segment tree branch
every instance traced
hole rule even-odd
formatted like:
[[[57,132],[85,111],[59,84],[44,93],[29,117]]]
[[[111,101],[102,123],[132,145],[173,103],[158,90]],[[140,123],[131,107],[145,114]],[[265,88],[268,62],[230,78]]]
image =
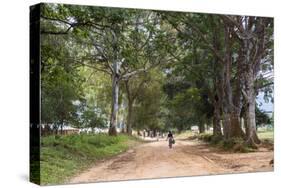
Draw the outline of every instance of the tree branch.
[[[185,24],[188,25],[200,35],[200,37],[207,46],[213,53],[218,59],[221,63],[224,63],[224,61],[222,57],[220,55],[218,51],[214,48],[212,43],[207,40],[203,32],[196,26],[195,25],[194,23],[190,22],[188,22],[184,21]]]

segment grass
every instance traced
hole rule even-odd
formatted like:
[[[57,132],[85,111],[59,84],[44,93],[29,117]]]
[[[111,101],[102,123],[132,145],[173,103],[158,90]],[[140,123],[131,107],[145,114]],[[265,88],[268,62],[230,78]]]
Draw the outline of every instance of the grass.
[[[226,140],[221,137],[216,137],[211,134],[213,133],[203,133],[198,135],[198,139],[208,143],[211,145],[216,147],[225,151],[237,152],[242,153],[251,152],[255,151],[255,150],[247,145],[242,138],[231,138],[227,140]]]
[[[91,135],[83,134],[81,135],[53,136],[43,137],[41,140],[41,147],[40,162],[41,170],[40,172],[41,176],[40,180],[41,185],[49,185],[63,183],[67,182],[68,179],[80,171],[86,169],[89,165],[94,163],[100,160],[108,158],[121,153],[125,151],[133,144],[139,143],[137,138],[125,135],[120,135],[113,137],[103,134]]]
[[[211,132],[202,133],[200,134],[191,131],[187,131],[180,134],[179,134],[177,138],[184,139],[196,139],[201,140],[211,145],[216,147],[227,151],[240,152],[251,152],[255,151],[254,149],[250,147],[245,144],[243,139],[239,138],[234,138],[227,140],[225,140],[220,137],[214,137]],[[259,129],[258,132],[258,136],[262,142],[262,146],[270,148],[273,148],[274,136],[274,131],[271,129]]]
[[[274,150],[274,130],[272,129],[260,129],[257,134],[261,141],[263,146],[266,147],[271,150]]]
[[[179,133],[175,134],[175,135],[177,139],[191,139],[196,136],[198,135],[198,133],[191,131],[186,131],[182,132],[178,134]]]
[[[253,149],[244,144],[244,140],[240,138],[232,138],[228,140],[225,140],[221,137],[217,137],[213,136],[212,132],[199,133],[195,133],[191,131],[187,131],[179,135],[181,138],[185,136],[186,139],[191,139],[189,140],[197,139],[207,143],[217,148],[221,149],[225,151],[238,152],[244,153],[245,152],[250,152],[254,151]]]
[[[262,140],[268,139],[269,140],[274,140],[274,131],[272,130],[260,130],[262,131],[258,131],[258,137]]]

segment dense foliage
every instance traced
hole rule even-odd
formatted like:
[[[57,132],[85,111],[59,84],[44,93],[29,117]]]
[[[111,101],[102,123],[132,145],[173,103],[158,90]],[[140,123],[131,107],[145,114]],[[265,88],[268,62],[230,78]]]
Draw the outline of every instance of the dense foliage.
[[[256,124],[269,123],[268,118],[263,112],[257,109],[256,98],[258,93],[263,92],[267,101],[273,101],[273,19],[260,17],[216,15],[111,8],[53,4],[43,4],[41,13],[42,53],[41,71],[42,75],[42,123],[51,124],[57,130],[68,124],[81,128],[109,128],[109,135],[117,135],[117,128],[131,135],[133,130],[166,131],[170,129],[184,130],[189,129],[193,126],[198,126],[200,132],[204,132],[207,125],[213,128],[214,135],[227,139],[235,137],[240,137],[249,144],[254,145],[260,143],[256,133]]]

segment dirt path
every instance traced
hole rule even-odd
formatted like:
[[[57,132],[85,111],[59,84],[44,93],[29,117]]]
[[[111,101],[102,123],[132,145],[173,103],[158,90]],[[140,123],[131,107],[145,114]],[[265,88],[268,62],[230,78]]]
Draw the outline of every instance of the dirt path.
[[[197,141],[190,141],[176,140],[176,143],[173,149],[168,149],[167,142],[163,140],[159,140],[161,141],[148,143],[138,146],[131,150],[112,159],[93,166],[86,171],[70,180],[71,183],[106,181],[153,178],[180,176],[204,175],[228,173],[248,172],[261,171],[272,171],[273,167],[269,165],[269,161],[273,158],[273,151],[269,151],[265,149],[252,153],[231,153],[221,152]]]

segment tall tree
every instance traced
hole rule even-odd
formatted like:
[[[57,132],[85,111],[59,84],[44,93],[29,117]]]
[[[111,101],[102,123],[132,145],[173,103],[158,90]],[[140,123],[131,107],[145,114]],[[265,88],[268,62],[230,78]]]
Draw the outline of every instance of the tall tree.
[[[261,65],[269,53],[272,53],[270,46],[272,45],[273,33],[272,26],[273,28],[273,20],[269,18],[260,17],[242,16],[223,16],[223,18],[233,29],[234,33],[240,41],[241,45],[241,55],[243,69],[242,76],[244,80],[244,86],[242,89],[243,95],[246,102],[246,116],[247,126],[249,134],[247,136],[247,143],[253,146],[260,143],[256,131],[256,121],[255,117],[256,99],[256,95],[255,82],[257,78],[257,74],[260,72]]]

